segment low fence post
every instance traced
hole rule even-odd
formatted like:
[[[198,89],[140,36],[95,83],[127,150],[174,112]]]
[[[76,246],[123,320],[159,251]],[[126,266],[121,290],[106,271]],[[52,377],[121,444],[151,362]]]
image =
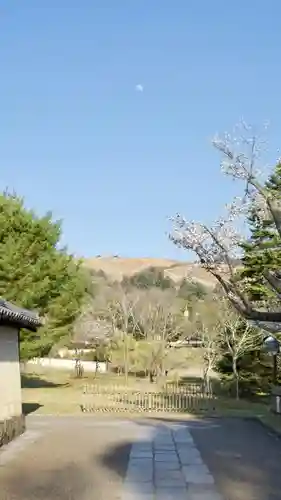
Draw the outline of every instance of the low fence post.
[[[209,407],[213,408],[213,399],[211,394],[207,394],[203,392],[203,387],[193,384],[183,387],[166,386],[158,391],[149,390],[144,392],[138,389],[120,386],[106,386],[94,384],[90,385],[85,384],[83,388],[81,410],[84,411],[92,411],[96,412],[101,411],[118,412],[122,411],[127,412],[160,412],[195,412],[208,409]]]

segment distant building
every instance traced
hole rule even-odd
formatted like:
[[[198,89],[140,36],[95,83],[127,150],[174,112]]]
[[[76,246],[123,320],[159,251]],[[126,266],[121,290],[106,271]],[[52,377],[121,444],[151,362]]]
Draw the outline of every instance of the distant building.
[[[25,430],[25,420],[22,411],[21,383],[19,353],[19,329],[24,328],[34,332],[42,324],[40,319],[35,313],[18,307],[0,298],[0,445],[5,444]]]

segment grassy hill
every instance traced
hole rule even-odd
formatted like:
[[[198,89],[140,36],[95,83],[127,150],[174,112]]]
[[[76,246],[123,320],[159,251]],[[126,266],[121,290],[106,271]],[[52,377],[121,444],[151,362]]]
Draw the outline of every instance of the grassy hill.
[[[85,265],[90,269],[97,271],[102,271],[108,275],[111,279],[121,281],[124,276],[131,276],[150,267],[155,267],[163,269],[165,275],[177,283],[184,278],[191,278],[205,286],[210,287],[214,287],[218,282],[198,264],[158,258],[133,258],[111,257],[96,257],[94,258],[85,259]]]

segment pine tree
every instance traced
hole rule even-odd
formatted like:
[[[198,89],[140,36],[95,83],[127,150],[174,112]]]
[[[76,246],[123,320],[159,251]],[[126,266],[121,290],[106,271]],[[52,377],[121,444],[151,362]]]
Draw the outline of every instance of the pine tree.
[[[79,313],[84,298],[87,285],[86,277],[80,263],[75,262],[65,249],[60,249],[59,244],[61,233],[61,224],[53,221],[50,213],[41,218],[25,208],[24,201],[15,195],[5,193],[0,196],[0,296],[25,308],[37,311],[45,320],[45,325],[35,334],[21,330],[21,354],[23,358],[47,354],[53,345],[61,338],[70,334],[73,322]]]
[[[252,302],[262,300],[269,300],[274,297],[274,294],[263,276],[264,270],[273,271],[281,271],[281,239],[276,229],[272,219],[261,219],[257,211],[253,208],[250,213],[248,219],[251,234],[249,240],[245,243],[241,245],[244,253],[242,260],[243,269],[239,274],[239,278],[244,282],[244,286],[249,295]],[[276,166],[274,171],[265,184],[265,189],[269,191],[273,196],[281,199],[281,161]]]

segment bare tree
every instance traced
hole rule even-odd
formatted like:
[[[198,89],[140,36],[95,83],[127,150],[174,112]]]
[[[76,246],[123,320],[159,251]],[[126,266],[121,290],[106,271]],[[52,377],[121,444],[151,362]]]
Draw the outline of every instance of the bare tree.
[[[217,335],[214,331],[207,328],[203,326],[202,338],[204,351],[203,358],[204,365],[203,372],[203,376],[204,386],[207,393],[211,393],[211,388],[210,375],[216,364],[218,357],[218,350]]]
[[[91,301],[85,308],[76,322],[74,330],[74,341],[80,341],[85,343],[85,345],[90,344],[99,344],[108,342],[111,335],[111,326],[108,321],[104,318],[100,316],[99,312],[95,308],[95,302]]]
[[[193,328],[201,337],[203,353],[203,378],[205,390],[211,393],[211,386],[210,375],[215,366],[218,359],[219,351],[219,333],[221,328],[220,307],[219,302],[215,296],[212,297],[208,296],[204,300],[198,301],[193,305],[193,313],[191,319],[191,324],[193,324]]]
[[[102,348],[104,355],[105,351],[109,351],[110,342],[112,335],[110,323],[105,319],[97,308],[94,300],[92,299],[84,308],[75,323],[74,328],[74,335],[73,339],[74,345],[83,345],[91,348],[95,351],[96,367],[96,375],[99,369],[99,363],[98,354]]]
[[[281,310],[280,306],[281,288],[281,272],[276,272],[264,270],[264,277],[268,284],[274,292],[277,299],[277,307],[273,310],[266,304],[261,304],[257,307],[252,304],[236,276],[236,269],[233,264],[234,260],[240,257],[240,249],[239,244],[244,240],[238,225],[248,212],[249,207],[254,207],[256,213],[262,220],[266,217],[272,219],[276,232],[281,236],[281,203],[278,197],[264,187],[264,182],[260,180],[261,172],[265,173],[265,167],[258,169],[264,142],[260,140],[251,127],[242,122],[238,130],[239,138],[226,134],[222,137],[216,137],[212,143],[222,156],[221,168],[224,173],[233,179],[242,181],[244,186],[241,198],[236,198],[227,208],[227,215],[215,222],[212,226],[186,219],[182,216],[178,215],[172,219],[174,226],[170,238],[175,244],[188,250],[192,250],[197,256],[202,266],[217,279],[229,300],[239,313],[245,318],[270,331],[281,328]]]
[[[155,289],[151,289],[141,293],[138,305],[136,309],[136,319],[139,326],[139,332],[142,336],[140,355],[147,371],[151,382],[154,382],[157,376],[166,372],[169,365],[169,360],[171,357],[171,342],[183,334],[183,317],[178,307],[174,292]]]
[[[111,347],[111,355],[110,359],[112,363],[117,369],[119,374],[124,373],[127,384],[128,382],[128,377],[131,370],[135,368],[136,361],[137,343],[132,336],[126,333],[120,331],[115,334],[112,340]]]
[[[104,297],[101,308],[101,313],[110,325],[112,337],[115,344],[115,350],[122,351],[122,365],[124,369],[126,381],[128,381],[128,377],[130,366],[130,352],[132,341],[131,341],[137,326],[135,318],[135,309],[139,299],[138,293],[134,291],[126,292],[120,284],[112,289],[107,297]],[[120,356],[117,357],[120,362]]]
[[[220,329],[219,333],[220,339],[226,350],[226,353],[231,356],[232,370],[235,382],[235,389],[236,399],[239,399],[239,372],[237,368],[237,361],[249,352],[257,348],[261,344],[263,337],[262,331],[253,327],[247,323],[234,311],[230,309],[226,306],[222,312]]]

